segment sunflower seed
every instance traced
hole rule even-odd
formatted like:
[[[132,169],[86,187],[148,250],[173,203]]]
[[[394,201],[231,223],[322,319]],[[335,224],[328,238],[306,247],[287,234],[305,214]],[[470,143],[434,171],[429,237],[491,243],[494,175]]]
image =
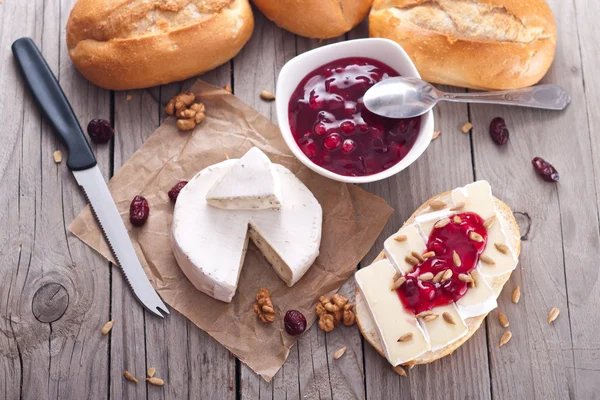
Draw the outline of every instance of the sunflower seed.
[[[473,128],[473,126],[470,122],[466,122],[461,128],[462,132],[466,134],[467,133]]]
[[[448,312],[444,312],[442,315],[443,319],[448,323],[452,325],[456,325],[456,323],[454,320],[453,316]]]
[[[435,256],[436,255],[434,251],[429,251],[425,253],[421,256],[425,259],[427,259]]]
[[[484,227],[484,228],[488,229],[494,224],[496,220],[496,216],[494,215],[486,220],[483,225]]]
[[[106,335],[110,332],[113,327],[114,323],[114,320],[109,320],[101,329],[101,331],[102,335]]]
[[[450,223],[450,219],[446,217],[436,222],[434,226],[436,228],[442,228],[449,224]]]
[[[450,211],[456,211],[460,210],[465,207],[465,203],[464,202],[460,202],[451,208],[450,207]]]
[[[496,264],[494,260],[490,257],[486,255],[481,255],[480,259],[481,259],[482,263],[483,261],[484,263],[492,266]]]
[[[508,246],[505,245],[500,243],[495,243],[494,245],[498,251],[499,251],[504,254],[508,254],[509,250]]]
[[[417,318],[425,318],[425,317],[433,315],[433,312],[431,311],[424,311],[416,315]]]
[[[413,333],[410,333],[410,332],[401,336],[397,341],[398,342],[405,342],[409,341],[413,339]]]
[[[473,282],[473,278],[468,274],[467,274],[462,273],[458,275],[459,280],[463,281],[461,282],[469,283]]]
[[[429,207],[434,210],[440,210],[444,208],[447,205],[446,202],[445,202],[441,200],[433,200],[429,202]]]
[[[432,315],[428,315],[424,317],[423,316],[423,320],[426,322],[429,322],[434,320],[438,318],[440,316],[436,314],[430,314]]]
[[[137,377],[136,379],[129,371],[125,370],[123,373],[124,378],[131,382],[138,383]]]
[[[407,377],[406,370],[405,372],[404,368],[400,365],[397,366],[392,368],[397,374],[403,377]]]
[[[441,132],[440,130],[435,130],[433,133],[432,140],[434,140],[438,138],[440,136]]]
[[[459,224],[463,221],[462,220],[459,216],[455,216],[454,215],[453,220],[455,224]]]
[[[509,322],[505,314],[501,313],[503,312],[498,311],[498,319],[500,324],[503,328],[507,328],[509,326]]]
[[[433,279],[434,277],[433,273],[431,272],[427,272],[418,276],[418,280],[424,281],[428,281]]]
[[[62,162],[62,152],[60,150],[56,150],[53,154],[54,161],[57,165],[58,164]]]
[[[155,386],[164,386],[164,380],[161,379],[156,377],[152,377],[150,378],[146,378],[146,381],[151,384]]]
[[[394,281],[391,289],[392,291],[398,289],[406,280],[406,278],[405,277],[401,277]]]
[[[150,378],[151,378],[155,375],[156,371],[156,368],[152,367],[153,368],[149,368],[147,372],[147,376]]]
[[[394,240],[398,242],[405,242],[407,240],[407,236],[405,235],[399,235],[395,237]]]
[[[499,346],[501,347],[506,344],[510,341],[512,337],[512,333],[510,331],[506,331],[501,337],[499,342]]]
[[[474,241],[477,242],[483,242],[483,237],[479,234],[476,232],[473,231],[469,233],[469,238]]]
[[[412,256],[406,256],[405,259],[406,263],[411,264],[409,265],[415,266],[419,264],[419,260],[416,258]]]
[[[520,287],[521,286],[517,286],[513,291],[511,299],[514,304],[518,304],[521,296]]]
[[[415,251],[411,252],[411,255],[417,259],[420,261],[418,262],[424,262],[425,260],[422,255]]]
[[[443,276],[445,271],[439,271],[434,277],[432,281],[432,282],[437,284],[438,283],[442,280]]]
[[[556,320],[559,315],[560,311],[557,307],[553,307],[549,313],[548,318],[547,320],[549,324]]]
[[[336,360],[342,357],[346,351],[347,349],[346,345],[338,350],[333,354],[333,358]]]
[[[453,251],[453,261],[455,265],[455,266],[460,267],[462,264],[461,260],[457,252],[455,251]]]
[[[275,99],[275,94],[271,92],[266,90],[262,90],[260,93],[261,100],[262,99],[268,101],[276,100]]]
[[[444,282],[450,279],[453,275],[453,271],[451,269],[447,269],[442,277],[442,282]]]

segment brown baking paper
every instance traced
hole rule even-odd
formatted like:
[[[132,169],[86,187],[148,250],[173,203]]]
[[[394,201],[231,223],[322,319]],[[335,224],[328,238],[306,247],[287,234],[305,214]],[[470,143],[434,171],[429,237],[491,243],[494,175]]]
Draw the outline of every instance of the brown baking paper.
[[[284,363],[297,338],[286,334],[283,327],[284,313],[290,309],[300,310],[306,317],[309,327],[315,320],[314,306],[320,295],[336,291],[355,270],[359,262],[367,253],[380,233],[393,210],[381,199],[355,186],[331,181],[316,174],[301,164],[290,152],[281,136],[278,128],[265,117],[226,91],[199,80],[191,89],[207,107],[206,119],[192,132],[180,132],[175,126],[175,118],[168,118],[110,180],[109,187],[146,273],[164,301],[214,338],[268,382]],[[173,206],[166,193],[177,181],[189,179],[204,168],[229,158],[239,158],[253,146],[259,147],[273,162],[282,164],[298,176],[314,194],[323,208],[323,226],[320,256],[302,279],[291,288],[287,287],[252,243],[249,247],[239,282],[237,293],[230,304],[217,301],[195,289],[179,268],[171,251],[169,243]],[[115,262],[88,205],[71,224],[70,231],[109,260]],[[276,318],[273,324],[264,324],[258,320],[253,310],[255,294],[260,287],[269,288],[276,311]],[[129,202],[137,194],[143,195],[150,204],[150,217],[142,228],[133,228],[128,219]]]

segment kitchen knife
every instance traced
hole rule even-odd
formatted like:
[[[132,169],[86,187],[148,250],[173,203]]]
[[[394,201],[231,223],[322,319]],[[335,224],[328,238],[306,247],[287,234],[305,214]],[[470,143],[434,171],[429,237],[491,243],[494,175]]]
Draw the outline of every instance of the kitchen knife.
[[[96,160],[73,111],[57,80],[33,41],[29,38],[20,38],[13,43],[12,50],[23,76],[43,114],[53,127],[56,134],[68,149],[67,166],[73,173],[78,184],[83,188],[98,222],[125,277],[135,296],[149,311],[158,316],[163,317],[161,312],[170,313],[148,280],[135,252],[122,219],[97,164]]]

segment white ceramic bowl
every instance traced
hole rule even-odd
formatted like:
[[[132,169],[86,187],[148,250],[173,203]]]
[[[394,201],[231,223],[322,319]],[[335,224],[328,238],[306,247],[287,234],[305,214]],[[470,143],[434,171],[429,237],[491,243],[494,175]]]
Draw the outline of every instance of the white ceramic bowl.
[[[284,65],[279,74],[276,90],[276,108],[279,126],[285,142],[295,156],[305,165],[321,175],[337,181],[352,183],[364,183],[378,181],[389,177],[405,169],[411,164],[425,151],[432,139],[434,123],[432,110],[422,116],[421,127],[419,134],[412,148],[402,160],[390,168],[376,174],[365,176],[346,176],[335,173],[317,165],[304,154],[297,144],[290,129],[288,110],[290,98],[299,84],[308,74],[324,64],[343,58],[354,57],[367,57],[383,62],[404,76],[421,78],[416,68],[411,60],[401,46],[389,39],[369,38],[341,42],[317,48],[297,56]]]

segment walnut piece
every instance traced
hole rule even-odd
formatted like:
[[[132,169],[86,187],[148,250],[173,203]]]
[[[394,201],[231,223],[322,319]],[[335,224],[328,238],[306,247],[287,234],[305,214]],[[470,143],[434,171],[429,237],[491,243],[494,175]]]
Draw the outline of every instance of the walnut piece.
[[[320,329],[326,332],[331,332],[334,328],[334,319],[333,315],[329,314],[325,314],[320,317],[318,324]]]
[[[175,96],[170,100],[165,108],[166,114],[178,117],[177,118],[177,126],[179,130],[188,131],[194,129],[196,125],[197,125],[203,121],[205,117],[205,107],[203,103],[193,103],[196,99],[195,95],[191,92],[184,92]]]
[[[354,313],[353,310],[354,305],[350,304],[346,304],[344,307],[343,316],[343,322],[345,326],[351,326],[355,324],[356,318]]]
[[[352,312],[353,305],[349,304],[347,298],[339,294],[334,294],[331,299],[326,296],[319,296],[319,302],[314,309],[319,318],[319,327],[327,333],[343,323],[347,326],[352,326],[355,322],[355,316],[353,310]]]
[[[260,320],[264,323],[270,323],[274,322],[275,316],[275,312],[270,296],[268,289],[264,288],[260,288],[256,295],[256,303],[254,306],[254,310]]]

